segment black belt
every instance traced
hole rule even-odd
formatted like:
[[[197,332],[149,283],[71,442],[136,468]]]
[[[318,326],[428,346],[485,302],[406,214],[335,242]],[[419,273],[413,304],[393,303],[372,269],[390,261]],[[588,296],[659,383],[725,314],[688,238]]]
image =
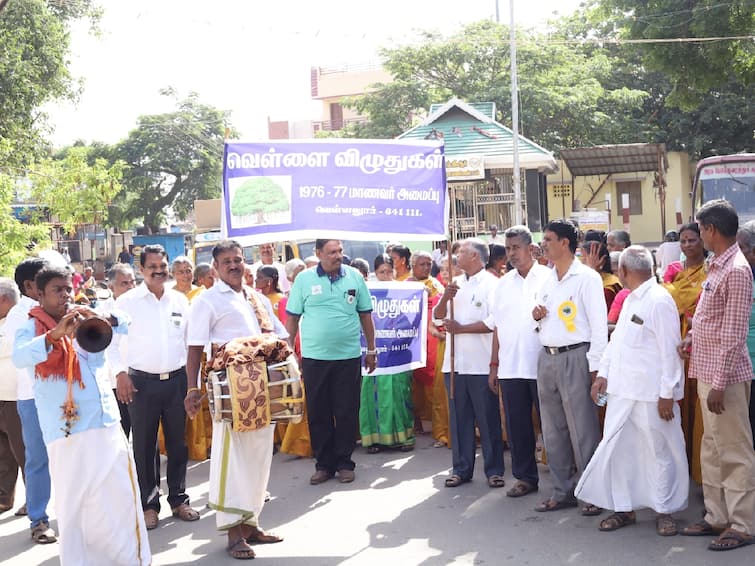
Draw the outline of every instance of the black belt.
[[[584,346],[588,346],[591,344],[588,342],[583,342],[579,343],[565,346],[557,347],[544,346],[545,352],[551,355],[555,355],[569,351],[577,349]]]
[[[152,373],[146,372],[132,368],[129,368],[128,373],[133,376],[145,378],[150,379],[161,380],[167,380],[173,377],[179,376],[183,373],[184,369],[182,368],[177,369],[170,372],[160,373]]]

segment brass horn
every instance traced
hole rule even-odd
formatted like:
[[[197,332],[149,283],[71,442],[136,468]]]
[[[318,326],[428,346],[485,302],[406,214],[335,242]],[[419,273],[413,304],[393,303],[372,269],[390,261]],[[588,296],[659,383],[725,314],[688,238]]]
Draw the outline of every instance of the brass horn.
[[[113,333],[111,325],[106,319],[98,316],[92,316],[81,321],[76,329],[75,335],[79,345],[82,349],[88,352],[93,353],[101,352],[108,347],[112,340]]]

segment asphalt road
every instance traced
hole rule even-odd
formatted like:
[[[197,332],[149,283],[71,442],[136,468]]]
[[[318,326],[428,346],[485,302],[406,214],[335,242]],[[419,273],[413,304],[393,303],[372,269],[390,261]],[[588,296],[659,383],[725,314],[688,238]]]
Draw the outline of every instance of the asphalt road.
[[[314,469],[313,462],[278,453],[274,458],[270,484],[272,499],[262,512],[262,527],[285,537],[284,543],[257,546],[255,563],[275,566],[378,565],[385,566],[426,565],[529,565],[592,564],[625,566],[657,564],[687,566],[709,565],[734,566],[755,564],[755,545],[733,551],[716,553],[706,550],[708,538],[662,537],[655,535],[653,513],[646,510],[638,513],[638,523],[609,534],[596,530],[600,517],[582,517],[576,509],[536,514],[532,508],[548,495],[549,477],[546,469],[541,466],[541,492],[518,499],[505,498],[505,489],[487,488],[479,457],[474,481],[451,490],[442,485],[449,472],[451,453],[446,448],[433,448],[430,436],[421,436],[413,453],[387,452],[368,456],[362,448],[356,449],[357,475],[355,483],[343,485],[334,480],[312,487],[307,482]],[[175,522],[165,503],[159,527],[149,533],[154,565],[205,564],[239,564],[224,553],[226,538],[215,530],[214,512],[206,508],[208,487],[209,462],[191,462],[187,480],[193,506],[201,511],[201,520],[194,523]],[[22,566],[58,564],[57,545],[34,546],[29,537],[28,520],[8,513],[0,516],[0,563]],[[698,488],[691,493],[689,509],[678,517],[686,524],[700,518],[703,502]],[[507,468],[507,488],[514,482]],[[17,500],[24,501],[21,483]],[[50,508],[54,527],[54,498]]]

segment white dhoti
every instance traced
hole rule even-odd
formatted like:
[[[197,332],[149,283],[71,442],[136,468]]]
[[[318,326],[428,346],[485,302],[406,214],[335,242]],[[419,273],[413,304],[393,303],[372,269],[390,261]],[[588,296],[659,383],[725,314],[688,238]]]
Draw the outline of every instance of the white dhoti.
[[[55,504],[60,534],[60,560],[62,565],[88,566],[107,565],[130,566],[151,564],[151,553],[144,520],[135,466],[130,448],[118,422],[110,427],[92,429],[53,441],[47,447],[51,480],[55,491]]]
[[[687,507],[689,487],[689,473],[678,403],[673,405],[674,417],[671,421],[665,421],[659,416],[656,402],[635,401],[610,395],[607,406],[603,438],[583,474],[575,490],[575,496],[581,500],[603,508],[621,512],[628,512],[645,507],[653,509],[656,513],[671,514]]]
[[[273,437],[275,425],[270,425],[260,430],[244,432],[233,432],[229,422],[213,422],[212,451],[210,469],[210,483],[209,506],[216,511],[216,522],[218,530],[226,530],[241,524],[259,526],[258,519],[264,505],[273,453]]]

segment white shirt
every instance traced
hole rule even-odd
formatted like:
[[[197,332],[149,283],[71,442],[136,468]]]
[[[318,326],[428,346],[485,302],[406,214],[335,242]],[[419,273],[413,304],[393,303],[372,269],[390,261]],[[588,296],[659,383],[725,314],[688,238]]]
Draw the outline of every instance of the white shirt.
[[[13,347],[13,341],[10,337],[6,336],[6,316],[0,320],[0,401],[15,401],[17,398],[17,380],[16,369],[12,362],[11,358]]]
[[[469,324],[481,321],[492,331],[494,324],[490,301],[491,294],[499,280],[483,268],[476,274],[468,278],[465,274],[454,278],[459,288],[453,300],[454,310],[454,319],[461,324]],[[490,359],[492,348],[492,332],[488,333],[472,333],[456,334],[454,339],[449,333],[447,339],[442,372],[450,372],[450,355],[451,349],[450,340],[455,339],[455,358],[454,371],[460,374],[481,375],[488,375]],[[446,307],[446,315],[450,318],[450,302]]]
[[[550,269],[535,262],[524,279],[516,269],[505,274],[497,283],[490,300],[499,343],[498,362],[498,379],[518,378],[523,379],[537,379],[537,361],[542,348],[540,340],[532,325],[532,311],[536,304],[537,293],[551,274]]]
[[[210,289],[200,294],[192,303],[188,337],[188,346],[204,346],[209,343],[218,344],[223,344],[235,338],[259,335],[261,331],[253,308],[244,293],[251,293],[255,291],[247,287],[241,292],[236,292],[222,280],[218,280]],[[288,337],[288,333],[273,312],[272,305],[262,294],[257,295],[262,298],[269,316],[274,326],[274,333],[284,339]]]
[[[271,264],[264,264],[261,260],[252,264],[251,266],[252,274],[256,280],[257,274],[257,270],[264,265],[269,265],[277,269],[279,276],[278,286],[283,293],[287,293],[291,287],[291,283],[287,277],[284,265],[275,261]]]
[[[132,320],[126,336],[115,334],[107,352],[111,371],[117,374],[130,368],[150,373],[167,373],[185,366],[187,354],[186,334],[189,314],[189,302],[183,294],[166,287],[159,301],[144,283],[120,296],[114,303],[114,307],[128,314]],[[120,350],[123,339],[127,342],[127,352],[125,357],[121,356]]]
[[[115,300],[112,296],[104,301],[99,303],[96,310],[101,316],[109,313],[115,309]],[[110,359],[106,349],[105,362],[105,366],[111,385],[114,390],[117,386],[117,373],[113,369]],[[118,347],[121,360],[127,360],[128,345],[128,341],[124,336],[119,340]]]
[[[20,328],[25,325],[29,318],[28,313],[33,307],[38,305],[37,301],[26,296],[22,295],[18,303],[11,308],[6,317],[5,333],[10,343],[11,352],[15,341],[15,335]],[[34,399],[33,387],[34,381],[33,368],[29,369],[25,368],[16,368],[17,388],[17,400],[27,400]]]
[[[683,365],[676,348],[680,342],[678,312],[674,301],[668,292],[651,278],[629,294],[624,302],[618,322],[600,362],[599,375],[608,380],[607,393],[628,399],[653,402],[660,397],[678,400],[682,398],[684,380]]]
[[[439,248],[437,248],[432,251],[431,255],[432,255],[433,262],[439,270],[442,266],[442,260],[448,256],[448,251],[444,252]]]
[[[538,292],[537,303],[546,307],[547,315],[539,322],[539,336],[542,345],[548,347],[561,347],[586,342],[591,343],[587,355],[590,371],[597,371],[602,355],[607,343],[607,309],[601,276],[594,270],[586,266],[575,258],[564,277],[559,282],[557,271],[554,267],[549,277]],[[567,311],[571,306],[576,312]]]
[[[656,262],[662,274],[665,272],[669,264],[680,260],[681,252],[680,242],[663,242],[658,248],[655,255]]]

